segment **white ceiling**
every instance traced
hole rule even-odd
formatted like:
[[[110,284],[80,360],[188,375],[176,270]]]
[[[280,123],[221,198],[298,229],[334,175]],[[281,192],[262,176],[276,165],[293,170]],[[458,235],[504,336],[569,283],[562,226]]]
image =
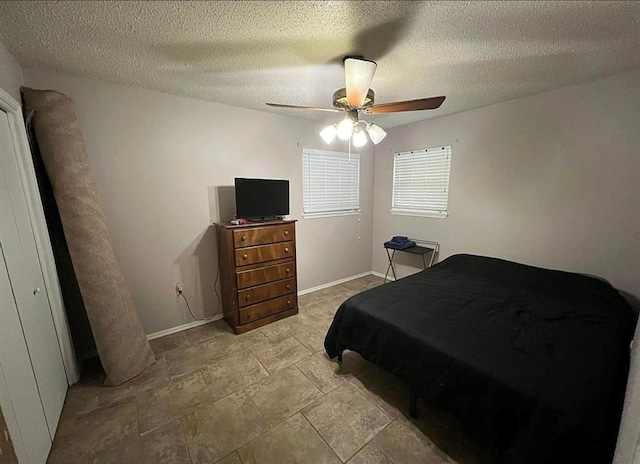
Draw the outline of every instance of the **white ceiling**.
[[[125,84],[242,107],[333,122],[337,115],[266,108],[265,102],[331,107],[331,94],[344,85],[341,57],[353,53],[378,61],[378,69],[372,85],[378,103],[443,95],[448,97],[439,110],[366,117],[387,128],[432,117],[440,116],[598,78],[640,67],[640,2],[386,2],[356,1],[176,2],[0,2],[0,40],[21,65]]]

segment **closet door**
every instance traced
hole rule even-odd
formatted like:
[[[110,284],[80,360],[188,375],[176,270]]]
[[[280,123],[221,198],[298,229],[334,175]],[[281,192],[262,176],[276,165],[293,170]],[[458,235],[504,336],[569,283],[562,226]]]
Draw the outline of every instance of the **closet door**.
[[[22,336],[28,352],[28,360],[20,359],[18,365],[22,371],[30,370],[35,379],[38,396],[30,401],[39,403],[43,410],[50,437],[54,436],[67,389],[67,382],[60,349],[34,238],[6,113],[0,111],[0,242],[3,264],[7,272],[10,288],[7,294],[3,290],[3,305],[0,323],[3,338],[10,337],[17,343],[18,335]],[[13,396],[23,394],[11,388],[13,376],[25,374],[16,372],[14,360],[2,360],[3,370],[17,417],[21,416]],[[5,307],[7,296],[13,296],[14,308]],[[32,445],[25,438],[27,448]],[[9,352],[3,356],[13,355]]]
[[[45,463],[51,445],[51,439],[30,359],[27,347],[23,335],[17,308],[15,304],[3,254],[0,254],[0,322],[0,400],[19,462]]]

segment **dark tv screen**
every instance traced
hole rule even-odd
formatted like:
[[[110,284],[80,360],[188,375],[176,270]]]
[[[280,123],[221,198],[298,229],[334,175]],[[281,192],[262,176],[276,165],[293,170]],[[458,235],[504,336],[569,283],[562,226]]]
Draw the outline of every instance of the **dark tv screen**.
[[[279,216],[284,216],[289,214],[289,180],[263,179],[235,178],[236,213],[238,218],[249,219],[274,217]]]

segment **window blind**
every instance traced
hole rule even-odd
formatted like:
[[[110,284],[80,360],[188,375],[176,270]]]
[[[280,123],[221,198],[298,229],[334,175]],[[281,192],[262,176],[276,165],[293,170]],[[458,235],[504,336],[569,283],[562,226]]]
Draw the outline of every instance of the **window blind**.
[[[359,154],[354,154],[308,149],[303,149],[303,210],[304,214],[359,211],[359,186],[360,158]]]
[[[433,213],[443,217],[447,215],[451,153],[451,146],[437,147],[394,154],[394,163],[392,205],[392,211],[411,213]]]

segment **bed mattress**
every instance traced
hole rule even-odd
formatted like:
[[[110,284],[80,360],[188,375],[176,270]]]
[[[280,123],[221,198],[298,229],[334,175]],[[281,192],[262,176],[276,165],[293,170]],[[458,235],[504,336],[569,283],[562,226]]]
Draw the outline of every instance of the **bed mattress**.
[[[325,340],[326,352],[333,358],[345,350],[352,350],[401,378],[424,400],[451,412],[466,425],[504,451],[509,461],[521,463],[610,463],[615,445],[629,364],[629,346],[635,324],[632,309],[613,287],[605,281],[573,273],[542,269],[493,258],[468,255],[455,255],[422,272],[353,296],[339,307]]]

